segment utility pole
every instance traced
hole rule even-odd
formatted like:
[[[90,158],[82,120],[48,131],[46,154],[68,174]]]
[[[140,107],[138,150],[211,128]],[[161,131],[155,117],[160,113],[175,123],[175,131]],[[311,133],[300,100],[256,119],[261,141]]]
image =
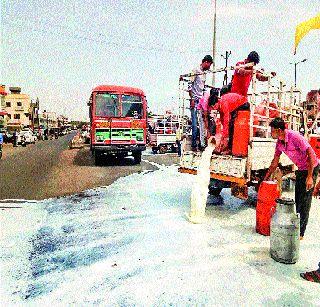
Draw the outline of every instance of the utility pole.
[[[229,67],[228,66],[228,60],[231,54],[231,51],[226,51],[225,56],[224,55],[220,55],[225,59],[225,68]],[[228,72],[226,69],[225,72],[223,84],[226,85],[228,84]]]
[[[38,130],[40,126],[39,113],[39,99],[37,96],[36,101],[36,108],[37,116],[37,120]]]
[[[212,66],[212,70],[215,70],[215,64],[216,46],[216,8],[217,0],[212,0],[213,2],[213,8],[214,12],[213,21],[213,52],[212,56],[213,60]],[[212,85],[214,88],[215,84],[215,73],[213,73],[212,81]]]
[[[297,86],[297,65],[301,63],[303,63],[307,61],[306,57],[305,59],[302,60],[297,62],[290,63],[290,64],[294,64],[294,79],[295,89]]]

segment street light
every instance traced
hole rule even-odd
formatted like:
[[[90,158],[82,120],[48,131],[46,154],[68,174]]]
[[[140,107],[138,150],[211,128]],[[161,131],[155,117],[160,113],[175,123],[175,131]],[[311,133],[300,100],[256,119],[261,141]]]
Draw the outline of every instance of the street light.
[[[297,62],[291,63],[289,64],[294,64],[294,75],[295,87],[296,89],[297,83],[297,65],[300,63],[306,62],[307,60],[306,58],[302,60]]]

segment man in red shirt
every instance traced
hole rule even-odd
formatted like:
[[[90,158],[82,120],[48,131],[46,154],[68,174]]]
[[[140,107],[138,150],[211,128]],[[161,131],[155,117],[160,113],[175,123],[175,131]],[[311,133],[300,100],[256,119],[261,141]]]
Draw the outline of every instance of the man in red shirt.
[[[232,81],[231,93],[236,93],[243,96],[247,97],[247,93],[252,79],[253,71],[253,66],[246,66],[246,64],[252,63],[256,65],[260,62],[260,58],[257,52],[256,51],[252,51],[244,61],[241,61],[236,64],[237,69],[235,69]],[[268,77],[263,76],[261,72],[256,72],[256,76],[259,81],[267,81]],[[274,76],[276,76],[274,72],[270,73]]]

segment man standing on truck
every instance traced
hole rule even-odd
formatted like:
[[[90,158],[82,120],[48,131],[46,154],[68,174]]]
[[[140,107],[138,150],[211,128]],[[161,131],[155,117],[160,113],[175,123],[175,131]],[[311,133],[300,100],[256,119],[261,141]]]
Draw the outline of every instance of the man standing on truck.
[[[210,55],[206,55],[203,59],[200,67],[193,70],[188,87],[189,94],[190,98],[190,106],[192,125],[192,150],[197,152],[197,144],[198,122],[198,113],[197,109],[199,101],[203,96],[204,92],[206,77],[205,71],[209,70],[211,65],[212,65],[213,61],[212,57]]]
[[[253,71],[253,66],[245,66],[252,62],[255,65],[259,64],[260,60],[259,54],[255,51],[251,51],[245,60],[237,62],[236,67],[237,67],[234,72],[232,79],[231,89],[231,93],[236,93],[242,96],[247,97],[248,90],[252,79]],[[260,81],[268,81],[268,77],[264,76],[262,72],[256,71],[256,78]],[[271,72],[272,77],[276,75],[275,72]]]
[[[281,154],[284,152],[298,168],[296,172],[295,195],[296,209],[300,216],[300,239],[303,239],[308,221],[309,214],[314,186],[319,172],[319,161],[314,151],[311,146],[303,136],[299,132],[291,130],[285,128],[285,121],[281,118],[277,117],[272,120],[270,124],[272,138],[277,139],[276,147],[274,157],[264,179],[264,180],[268,180],[269,178],[278,166]]]

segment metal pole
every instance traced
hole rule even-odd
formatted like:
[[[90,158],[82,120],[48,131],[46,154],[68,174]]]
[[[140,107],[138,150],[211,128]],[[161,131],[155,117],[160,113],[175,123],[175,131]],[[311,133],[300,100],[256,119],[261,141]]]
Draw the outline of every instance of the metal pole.
[[[213,0],[214,15],[213,18],[213,50],[212,59],[213,57],[212,69],[214,72],[215,68],[215,64],[216,46],[216,4],[217,0]],[[213,73],[212,82],[212,86],[215,86],[215,73]]]
[[[295,87],[296,89],[297,83],[297,64],[299,63],[294,63],[295,68],[294,73]]]
[[[228,61],[230,54],[231,56],[231,51],[226,51],[226,55],[224,56],[225,55],[221,55],[225,60],[225,71],[224,80],[223,84],[226,85],[228,84],[228,71],[227,69],[228,65]]]

